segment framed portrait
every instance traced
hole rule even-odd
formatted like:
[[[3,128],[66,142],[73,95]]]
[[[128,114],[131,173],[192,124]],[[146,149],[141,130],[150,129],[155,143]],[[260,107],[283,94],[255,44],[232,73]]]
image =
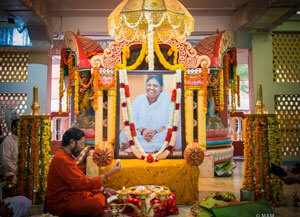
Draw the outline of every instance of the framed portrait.
[[[171,103],[172,90],[174,89],[175,77],[175,71],[157,70],[153,71],[143,70],[127,71],[128,79],[128,83],[130,91],[131,112],[136,131],[138,140],[145,152],[153,154],[160,150],[166,138],[169,123],[171,116]],[[120,101],[120,87],[119,76],[117,76],[117,104],[116,135],[115,158],[136,158],[131,149],[124,128],[124,118],[122,115]],[[181,93],[179,118],[175,144],[173,149],[168,158],[183,158],[185,146],[184,93],[184,88],[181,84]],[[183,82],[183,71],[181,77]]]

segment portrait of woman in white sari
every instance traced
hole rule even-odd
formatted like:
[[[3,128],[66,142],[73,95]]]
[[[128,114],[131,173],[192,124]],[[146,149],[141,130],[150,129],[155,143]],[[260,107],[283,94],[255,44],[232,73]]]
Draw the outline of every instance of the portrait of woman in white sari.
[[[133,120],[136,128],[137,137],[141,145],[146,153],[153,153],[159,151],[165,140],[167,134],[167,130],[170,119],[171,107],[171,98],[168,93],[163,91],[163,78],[161,74],[157,76],[151,76],[147,79],[146,84],[146,93],[140,95],[136,97],[131,105],[132,111]],[[125,134],[125,130],[122,130],[119,137],[120,141],[120,148],[125,152],[131,152],[129,144]],[[176,141],[174,149],[175,151],[181,149],[181,138],[179,133],[177,133]]]

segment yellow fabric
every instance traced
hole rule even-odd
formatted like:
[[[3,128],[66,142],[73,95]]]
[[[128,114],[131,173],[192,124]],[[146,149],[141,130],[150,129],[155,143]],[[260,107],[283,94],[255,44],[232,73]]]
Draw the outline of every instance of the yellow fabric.
[[[181,159],[167,159],[152,163],[148,163],[143,160],[135,159],[121,159],[121,171],[118,173],[113,175],[103,182],[103,185],[117,190],[122,189],[123,186],[127,187],[139,185],[156,185],[165,186],[169,187],[171,191],[176,195],[176,204],[192,204],[198,200],[198,191],[199,167],[191,167],[187,164],[185,160]],[[110,169],[111,166],[115,164],[116,160],[114,160],[110,166],[100,168],[99,174],[102,174]]]

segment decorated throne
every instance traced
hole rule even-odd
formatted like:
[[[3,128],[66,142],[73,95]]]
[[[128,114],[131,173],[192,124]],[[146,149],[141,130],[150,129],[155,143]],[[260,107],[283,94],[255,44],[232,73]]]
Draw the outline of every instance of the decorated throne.
[[[181,4],[171,12],[167,9],[163,14],[159,8],[155,8],[156,13],[152,13],[142,10],[136,14],[125,15],[131,3],[124,1],[113,12],[109,18],[109,31],[116,39],[103,51],[94,52],[90,55],[82,51],[80,38],[70,31],[66,33],[64,41],[66,52],[63,65],[68,67],[68,84],[67,95],[77,119],[87,115],[89,106],[85,107],[85,114],[80,108],[79,99],[89,88],[93,96],[90,102],[95,112],[94,137],[93,145],[96,147],[93,156],[87,158],[87,176],[92,177],[106,172],[117,158],[121,158],[122,169],[120,173],[113,176],[105,185],[120,190],[123,186],[150,185],[168,186],[175,194],[177,204],[187,204],[198,200],[198,191],[199,165],[203,162],[204,152],[207,146],[206,137],[207,90],[210,80],[209,67],[212,59],[207,55],[200,55],[186,40],[186,34],[193,31],[193,18]],[[164,88],[169,89],[171,108],[169,123],[166,128],[166,136],[158,151],[146,152],[139,142],[136,127],[132,117],[131,104],[138,89],[143,89],[145,82],[150,75],[160,75],[164,77]],[[132,154],[121,152],[119,136],[123,128]],[[174,148],[178,133],[181,137],[181,146],[178,150]],[[87,72],[87,79],[83,81],[83,72],[86,68]],[[173,15],[175,10],[181,12],[184,16]],[[145,25],[149,26],[146,31],[140,31]],[[61,83],[63,83],[63,73],[61,73]],[[64,91],[61,84],[61,96]],[[197,123],[194,128],[194,116]],[[161,7],[157,4],[152,7]],[[67,111],[69,105],[67,99]],[[141,83],[143,88],[138,87]],[[171,7],[175,5],[167,5]]]

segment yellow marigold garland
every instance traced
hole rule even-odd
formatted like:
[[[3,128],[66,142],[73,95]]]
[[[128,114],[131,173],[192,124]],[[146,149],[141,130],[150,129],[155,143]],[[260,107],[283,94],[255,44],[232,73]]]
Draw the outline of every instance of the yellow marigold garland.
[[[224,56],[224,62],[225,78],[225,90],[227,95],[229,95],[229,72],[230,74],[229,69],[229,58],[230,58],[228,53],[227,52]]]
[[[244,120],[243,118],[243,130],[244,150],[244,158],[243,173],[243,177],[242,188],[251,191],[253,188],[253,163],[253,156],[252,152],[253,152],[251,141],[252,141],[252,131],[251,122],[249,118],[245,118]]]
[[[64,87],[63,89],[64,83],[64,69],[62,65],[60,68],[60,80],[59,95],[59,114],[62,114],[62,100],[64,93]]]
[[[224,79],[223,70],[224,69],[220,68],[219,75],[220,80],[219,85],[219,97],[220,107],[220,111],[223,111],[224,109]]]
[[[234,113],[236,109],[235,106],[235,98],[234,87],[231,87],[231,113]],[[233,83],[232,84],[233,86]]]
[[[265,132],[262,132],[262,128],[263,120],[262,118],[255,118],[254,123],[255,123],[254,130],[254,134],[255,136],[253,140],[254,143],[253,143],[255,150],[254,167],[255,165],[255,177],[254,175],[255,181],[255,195],[257,200],[261,200],[262,198],[262,191],[263,187],[262,176],[262,160],[261,156],[262,148],[262,143],[263,137]]]
[[[51,142],[51,123],[49,119],[45,119],[43,120],[44,124],[44,129],[42,135],[41,135],[43,143],[44,143],[42,150],[43,155],[44,159],[43,164],[43,169],[44,171],[42,175],[41,174],[41,179],[43,184],[41,185],[42,191],[42,195],[44,199],[47,185],[47,175],[49,170],[51,155],[51,150],[50,146]]]
[[[93,107],[94,111],[97,111],[98,109],[98,83],[99,73],[99,69],[98,67],[94,67],[93,71],[94,77],[93,83],[94,89],[94,102]]]
[[[17,181],[17,191],[19,195],[25,195],[25,189],[24,191],[25,183],[25,179],[26,157],[26,148],[28,135],[28,119],[21,119],[19,124],[18,127],[18,140],[19,148],[17,173],[18,180]]]
[[[176,46],[174,45],[172,45],[170,49],[168,51],[167,55],[170,56],[174,53],[173,65],[174,64],[175,66],[178,62],[177,63],[178,59],[178,50]]]
[[[77,116],[79,113],[79,101],[78,103],[79,96],[78,98],[79,94],[79,71],[77,70],[75,70],[75,84],[74,99],[75,104],[74,107],[74,112]]]
[[[186,72],[186,68],[185,68],[184,64],[176,64],[172,65],[166,61],[160,49],[157,39],[155,37],[154,42],[154,49],[157,56],[161,64],[167,69],[171,71],[177,71],[175,70],[180,69],[185,72]]]
[[[236,91],[237,95],[237,102],[239,108],[240,106],[240,77],[241,76],[237,75],[237,93]]]
[[[203,77],[203,113],[206,114],[207,112],[207,92],[208,76],[208,71],[207,67],[203,67],[202,69]]]
[[[279,124],[277,119],[273,117],[269,117],[267,118],[269,125],[268,135],[269,151],[270,163],[273,163],[279,166],[283,165],[282,164],[282,146],[280,142],[280,137]],[[279,206],[288,204],[284,197],[283,190],[283,182],[281,178],[273,174],[271,174],[270,178],[271,190],[272,194],[271,196],[273,204]]]

